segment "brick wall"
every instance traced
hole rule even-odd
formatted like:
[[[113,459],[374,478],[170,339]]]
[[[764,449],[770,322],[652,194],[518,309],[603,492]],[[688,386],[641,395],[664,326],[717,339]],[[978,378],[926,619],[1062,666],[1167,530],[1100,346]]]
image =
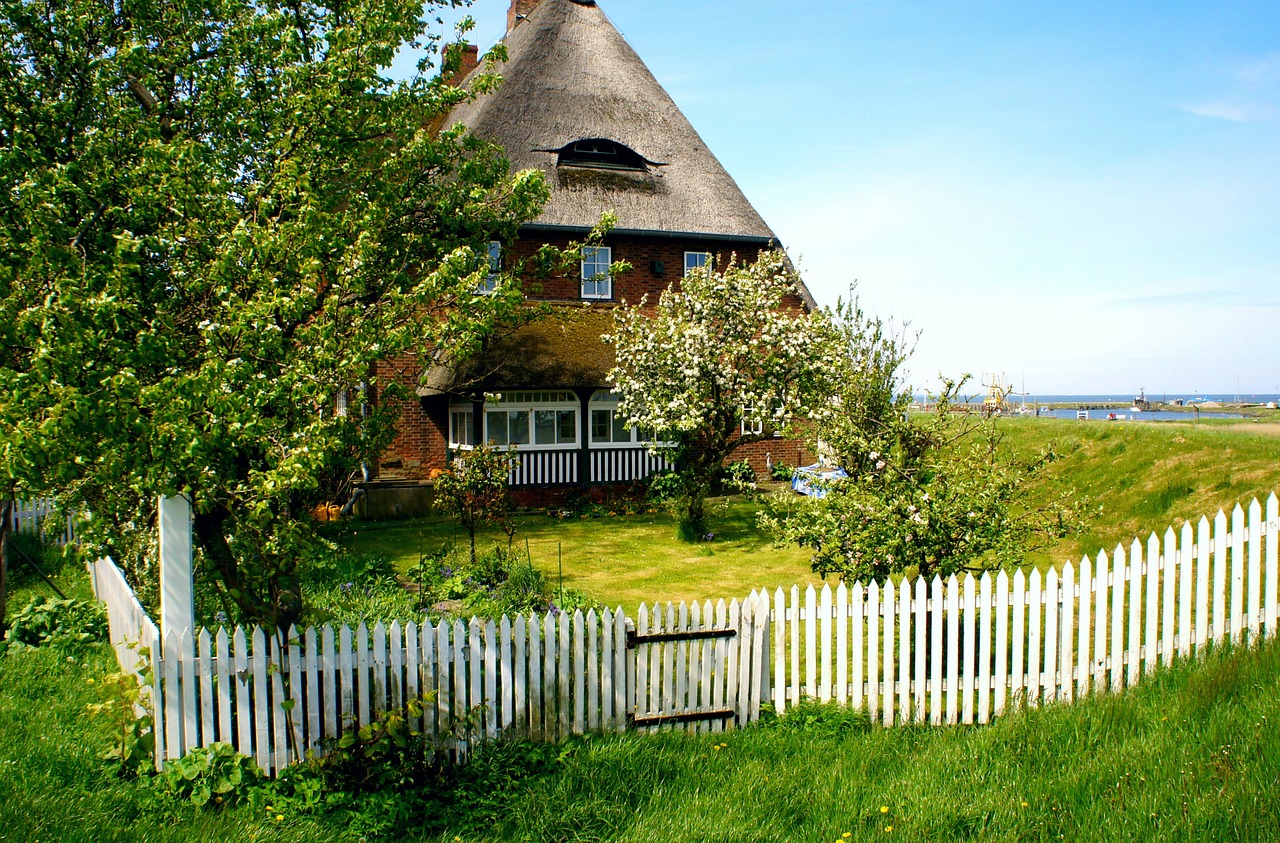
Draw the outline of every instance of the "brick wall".
[[[426,479],[433,468],[444,468],[448,431],[448,399],[443,397],[392,399],[380,394],[374,398],[394,406],[400,411],[396,437],[374,467],[374,476],[380,481],[413,481]],[[378,362],[375,370],[379,383],[384,384],[393,381],[402,385],[412,394],[419,381],[419,371],[416,358],[407,356]]]
[[[734,256],[740,262],[753,262],[759,255],[760,247],[752,244],[691,238],[674,238],[610,234],[600,244],[612,248],[612,261],[627,261],[633,268],[615,278],[611,301],[637,305],[643,296],[648,296],[647,310],[651,311],[663,291],[683,277],[685,252],[707,252],[713,254],[716,266],[725,267]],[[575,264],[566,274],[553,277],[540,277],[531,270],[535,265],[534,255],[544,242],[561,249],[566,248],[575,238],[568,235],[551,235],[519,240],[504,246],[504,269],[522,263],[526,268],[523,278],[526,294],[531,299],[558,301],[581,301],[580,270]],[[784,303],[786,308],[800,310],[803,306],[798,296],[790,295]],[[657,272],[656,263],[662,263],[662,273]]]

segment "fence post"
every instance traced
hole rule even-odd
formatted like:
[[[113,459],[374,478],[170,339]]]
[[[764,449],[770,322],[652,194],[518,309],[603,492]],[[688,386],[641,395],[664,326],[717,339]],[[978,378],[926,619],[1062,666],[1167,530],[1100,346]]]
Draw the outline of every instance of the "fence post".
[[[161,593],[161,633],[167,643],[171,630],[180,634],[187,629],[194,637],[194,607],[192,561],[191,505],[183,496],[172,497],[160,496],[158,503],[160,573]],[[194,649],[181,653],[184,659],[194,658]]]

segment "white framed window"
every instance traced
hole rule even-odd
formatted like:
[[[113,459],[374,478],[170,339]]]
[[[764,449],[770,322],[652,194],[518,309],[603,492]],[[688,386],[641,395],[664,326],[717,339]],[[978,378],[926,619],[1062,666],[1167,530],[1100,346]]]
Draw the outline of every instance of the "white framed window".
[[[609,274],[609,267],[612,262],[611,247],[595,246],[584,246],[581,250],[581,297],[585,299],[607,299],[612,297],[612,280]]]
[[[707,271],[713,267],[713,261],[711,253],[707,252],[694,252],[686,251],[684,254],[684,267],[683,276],[687,277],[695,272],[702,271]]]
[[[597,390],[593,395],[590,402],[590,446],[595,447],[640,446],[658,440],[653,430],[629,426],[625,418],[618,411],[618,397],[608,390]]]
[[[579,405],[576,395],[569,391],[523,391],[503,394],[500,398],[486,402],[484,409],[484,439],[498,446],[512,445],[527,449],[541,449],[577,447],[579,442],[578,417]]]
[[[341,390],[336,394],[335,405],[335,416],[341,418],[347,417],[348,413],[348,394],[346,390]]]
[[[489,241],[487,248],[487,258],[488,274],[483,282],[474,291],[479,294],[490,294],[495,292],[500,281],[502,254],[502,246],[500,241]]]
[[[471,404],[451,405],[449,416],[449,448],[470,447],[475,445],[474,422],[474,416]]]
[[[744,407],[742,411],[740,432],[742,436],[757,436],[762,435],[764,430],[763,417],[754,407]]]

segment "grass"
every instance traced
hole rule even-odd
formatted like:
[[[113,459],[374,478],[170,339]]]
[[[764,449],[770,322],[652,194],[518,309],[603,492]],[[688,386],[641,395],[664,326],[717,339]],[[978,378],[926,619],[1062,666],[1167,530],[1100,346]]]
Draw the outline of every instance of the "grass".
[[[1090,499],[1094,508],[1085,531],[1028,556],[1028,562],[1042,567],[1113,549],[1171,526],[1178,530],[1183,521],[1213,514],[1256,497],[1265,505],[1266,497],[1280,488],[1280,428],[1248,421],[1208,423],[1114,423],[1013,417],[999,421],[1006,446],[1016,453],[1029,454],[1051,442],[1064,457],[1050,466],[1032,490],[1052,490],[1070,483]]]
[[[554,588],[559,588],[561,566],[564,587],[577,589],[608,606],[634,611],[641,602],[743,598],[754,588],[769,588],[822,580],[810,571],[808,551],[798,548],[777,548],[755,525],[755,504],[740,498],[718,498],[709,505],[713,541],[686,544],[676,538],[676,518],[667,512],[585,518],[555,518],[540,514],[520,515],[515,542],[528,544],[534,565],[543,571]],[[402,572],[414,565],[420,556],[447,541],[467,543],[467,534],[452,523],[438,518],[390,522],[354,522],[335,526],[332,537],[351,548],[385,553]],[[502,532],[492,528],[478,537],[478,545],[507,542]]]
[[[1125,693],[1014,714],[990,726],[871,728],[859,713],[811,705],[770,724],[714,735],[594,736],[565,745],[551,772],[522,772],[519,752],[497,752],[471,783],[485,786],[430,829],[399,829],[394,839],[410,841],[706,841],[965,840],[1273,840],[1280,825],[1280,804],[1273,791],[1280,774],[1280,720],[1280,642],[1218,650],[1200,661],[1179,663]],[[0,841],[357,840],[345,816],[262,816],[245,804],[220,812],[163,799],[143,783],[119,779],[99,757],[109,743],[107,724],[83,716],[101,676],[115,669],[111,650],[100,644],[70,658],[52,649],[0,658]]]
[[[813,708],[796,723],[740,731],[720,738],[670,734],[647,740],[605,739],[569,759],[562,770],[515,798],[504,824],[492,829],[467,829],[466,840],[649,841],[807,841],[860,840],[1271,840],[1280,826],[1280,804],[1272,793],[1280,767],[1280,735],[1274,727],[1280,706],[1272,690],[1280,672],[1280,648],[1273,643],[1262,649],[1219,652],[1200,665],[1180,665],[1121,697],[1096,697],[1074,706],[1056,706],[1013,716],[990,727],[845,730],[847,717]]]

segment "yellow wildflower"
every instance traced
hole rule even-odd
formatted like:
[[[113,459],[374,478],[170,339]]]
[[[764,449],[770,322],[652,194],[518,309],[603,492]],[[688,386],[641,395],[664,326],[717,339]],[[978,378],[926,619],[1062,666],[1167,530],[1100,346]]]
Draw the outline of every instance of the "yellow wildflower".
[[[881,806],[880,811],[883,814],[887,814],[889,811],[889,807],[887,806]]]

